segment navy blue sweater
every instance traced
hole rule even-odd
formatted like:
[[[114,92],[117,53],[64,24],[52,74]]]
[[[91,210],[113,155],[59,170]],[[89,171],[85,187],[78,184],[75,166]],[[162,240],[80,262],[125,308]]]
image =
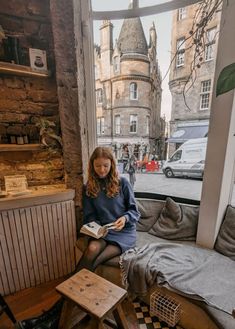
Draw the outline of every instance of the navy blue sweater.
[[[112,198],[108,197],[105,191],[105,187],[101,188],[101,190],[96,198],[92,197],[88,197],[84,190],[83,199],[83,209],[84,219],[83,217],[84,225],[92,221],[95,221],[101,225],[114,222],[120,217],[125,216],[126,218],[126,223],[124,228],[120,231],[109,230],[109,233],[103,238],[107,241],[115,243],[119,245],[122,251],[122,252],[135,246],[136,240],[136,222],[140,217],[134,197],[134,193],[131,186],[129,182],[126,178],[122,177],[120,179],[120,193],[116,196]]]

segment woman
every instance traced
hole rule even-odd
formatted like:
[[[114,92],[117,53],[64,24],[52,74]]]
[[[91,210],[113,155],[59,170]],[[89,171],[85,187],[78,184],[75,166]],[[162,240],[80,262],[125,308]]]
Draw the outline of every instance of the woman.
[[[131,184],[132,188],[134,188],[134,186],[136,179],[135,170],[136,172],[136,159],[134,155],[132,155],[129,161],[128,171],[130,184]]]
[[[114,257],[135,246],[136,240],[136,222],[139,218],[139,214],[134,197],[133,191],[127,179],[123,177],[119,178],[117,172],[115,160],[110,149],[105,147],[97,147],[91,156],[88,168],[88,179],[83,196],[83,218],[84,224],[94,221],[101,225],[111,223],[115,224],[115,228],[105,232],[107,234],[98,240],[91,238],[87,247],[77,267],[77,270],[84,268],[94,271],[98,265]]]

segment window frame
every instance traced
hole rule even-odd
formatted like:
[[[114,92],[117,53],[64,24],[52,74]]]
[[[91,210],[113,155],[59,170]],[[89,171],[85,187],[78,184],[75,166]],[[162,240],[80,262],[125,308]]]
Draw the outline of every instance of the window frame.
[[[176,68],[178,68],[184,66],[185,62],[185,37],[181,37],[176,40]]]
[[[129,119],[129,133],[134,134],[136,134],[138,129],[138,115],[136,114],[130,114]],[[132,131],[133,127],[135,127],[135,131]],[[134,118],[136,118],[136,120],[131,120]]]
[[[210,99],[212,86],[211,85],[211,79],[209,79],[201,81],[200,99],[200,111],[205,111],[210,109]],[[202,106],[205,102],[209,105],[206,107]],[[209,90],[208,88],[209,85]]]
[[[216,38],[216,32],[217,28],[216,26],[211,28],[206,31],[206,38],[205,49],[204,58],[205,62],[207,62],[213,60],[215,58],[215,54]],[[211,40],[209,34],[210,33],[211,33],[211,31],[214,35],[214,36]]]
[[[120,135],[121,133],[121,118],[120,114],[118,114],[114,116],[114,121],[115,131],[115,135]],[[117,118],[119,119],[119,123],[117,125]]]
[[[97,117],[97,135],[100,136],[105,134],[105,127],[104,122],[105,124],[104,116],[100,116],[102,117]]]
[[[96,101],[97,105],[102,105],[103,103],[103,90],[102,88],[98,88],[96,91]]]
[[[178,16],[177,14],[178,21],[180,21],[186,18],[187,16],[187,11],[186,7],[182,7],[178,9]]]
[[[138,100],[138,86],[136,82],[131,82],[129,85],[129,96],[130,100]]]
[[[118,55],[117,55],[113,57],[113,70],[114,74],[119,73],[120,71],[120,59]]]
[[[146,115],[146,135],[149,136],[150,134],[150,115]]]
[[[220,219],[229,199],[226,194],[219,203],[220,209],[211,210],[215,208],[210,206],[210,202],[217,201],[221,195],[220,191],[221,183],[225,180],[222,172],[224,165],[221,161],[227,160],[222,155],[220,158],[221,170],[218,170],[218,175],[212,179],[213,171],[209,171],[214,165],[213,146],[218,152],[218,147],[214,141],[219,141],[220,150],[223,151],[233,144],[230,137],[230,146],[226,138],[230,129],[224,129],[224,135],[219,137],[221,129],[221,122],[220,115],[216,113],[221,110],[220,100],[215,97],[213,92],[211,99],[213,110],[212,112],[213,122],[216,121],[212,128],[208,137],[208,148],[207,152],[211,156],[206,156],[206,164],[207,170],[204,176],[205,183],[203,182],[202,192],[205,191],[201,203],[197,235],[197,243],[208,248],[213,248],[214,242],[221,222]],[[97,20],[105,20],[122,19],[136,17],[147,16],[161,13],[171,10],[175,10],[181,7],[185,6],[185,0],[181,0],[166,2],[152,6],[125,10],[109,11],[92,11],[91,6],[91,0],[81,0],[82,24],[82,28],[85,65],[85,78],[87,95],[92,95],[88,98],[86,106],[87,110],[88,138],[88,143],[89,153],[92,153],[94,146],[94,129],[91,127],[96,127],[95,122],[95,89],[92,83],[92,77],[90,65],[93,60],[93,49],[92,38],[93,30],[89,27],[92,27],[92,19]],[[234,8],[232,3],[227,3],[228,11],[224,2],[222,12],[222,20],[224,25],[221,31],[222,38],[220,38],[217,53],[219,59],[216,63],[215,74],[215,78],[228,63],[234,63],[234,52],[228,51],[229,47],[235,48],[231,32],[235,26],[234,17]],[[223,116],[224,120],[223,126],[229,128],[231,114],[234,109],[232,99],[235,94],[230,92],[222,96],[229,108],[228,116]],[[198,3],[201,0],[187,0],[187,6]],[[216,218],[212,222],[208,220],[208,216]],[[213,187],[208,183],[214,180]],[[85,16],[82,14],[85,10]],[[222,54],[223,50],[226,55]]]

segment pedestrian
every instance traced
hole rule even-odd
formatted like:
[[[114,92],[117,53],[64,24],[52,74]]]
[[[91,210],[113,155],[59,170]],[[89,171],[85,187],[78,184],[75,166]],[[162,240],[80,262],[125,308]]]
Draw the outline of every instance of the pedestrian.
[[[83,194],[83,225],[93,221],[102,226],[109,223],[113,223],[116,228],[106,231],[104,236],[99,239],[89,238],[89,243],[76,269],[77,270],[84,268],[94,271],[97,266],[135,246],[136,242],[136,224],[140,215],[137,208],[132,187],[126,178],[118,176],[115,160],[111,150],[106,147],[97,147],[92,154],[89,161],[88,170],[88,179]]]
[[[127,173],[128,171],[129,176],[129,180],[132,187],[133,189],[134,187],[134,185],[136,180],[136,176],[135,174],[137,167],[136,159],[134,155],[133,154],[129,160],[128,167]]]

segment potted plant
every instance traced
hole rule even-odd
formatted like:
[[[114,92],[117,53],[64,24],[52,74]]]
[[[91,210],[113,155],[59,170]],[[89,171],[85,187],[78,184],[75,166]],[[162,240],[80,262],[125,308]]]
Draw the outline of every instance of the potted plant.
[[[55,149],[62,148],[62,140],[60,136],[55,132],[56,125],[54,122],[44,118],[41,117],[37,119],[36,126],[37,127],[39,128],[40,142],[43,146],[48,148],[51,149]]]

